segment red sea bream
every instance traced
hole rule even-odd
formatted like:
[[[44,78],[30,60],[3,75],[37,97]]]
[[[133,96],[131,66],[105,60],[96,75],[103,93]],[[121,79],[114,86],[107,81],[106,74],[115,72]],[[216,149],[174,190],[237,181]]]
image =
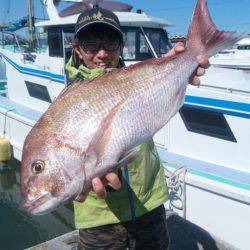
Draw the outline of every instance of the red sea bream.
[[[74,198],[81,193],[87,194],[91,186],[91,180],[96,176],[101,177],[133,158],[133,154],[130,150],[136,146],[147,141],[175,115],[182,105],[189,77],[193,74],[198,65],[196,59],[197,55],[204,55],[211,56],[231,45],[243,37],[246,33],[217,31],[210,17],[205,0],[198,0],[196,5],[188,35],[185,52],[170,59],[166,57],[152,59],[124,68],[120,69],[91,80],[77,82],[63,91],[51,105],[29,133],[24,143],[21,170],[21,191],[26,209],[33,214],[42,214],[50,212],[66,201]]]

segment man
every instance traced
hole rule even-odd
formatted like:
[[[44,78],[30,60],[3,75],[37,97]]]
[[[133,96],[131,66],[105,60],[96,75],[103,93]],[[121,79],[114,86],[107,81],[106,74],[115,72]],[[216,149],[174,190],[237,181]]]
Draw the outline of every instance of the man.
[[[160,165],[159,158],[153,140],[146,143],[138,146],[136,149],[141,151],[141,156],[127,166],[125,166],[116,173],[110,173],[106,175],[104,179],[95,178],[92,182],[93,189],[86,198],[80,195],[77,199],[79,202],[85,200],[84,203],[74,202],[76,228],[79,228],[81,247],[87,249],[167,249],[169,239],[166,224],[166,216],[163,204],[167,201],[168,193],[164,172]],[[124,45],[123,38],[118,18],[115,14],[109,11],[95,6],[93,9],[86,11],[79,16],[75,29],[76,42],[73,46],[74,50],[71,58],[65,67],[70,81],[93,78],[110,71],[125,66],[120,56]],[[193,84],[198,84],[200,79],[196,78],[204,73],[204,68],[208,63],[206,58],[200,57],[196,59],[202,67],[197,69],[196,76],[191,79]],[[184,46],[179,44],[165,56],[172,57],[184,50]]]

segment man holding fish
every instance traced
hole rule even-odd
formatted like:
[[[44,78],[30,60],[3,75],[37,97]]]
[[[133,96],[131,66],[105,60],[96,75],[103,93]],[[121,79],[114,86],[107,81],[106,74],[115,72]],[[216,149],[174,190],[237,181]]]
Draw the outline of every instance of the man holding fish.
[[[208,62],[207,58],[232,45],[247,34],[243,32],[227,32],[217,30],[212,21],[205,0],[198,0],[195,9],[187,38],[186,46],[178,45],[162,58],[150,59],[125,68],[120,57],[123,46],[123,39],[118,18],[114,13],[97,7],[87,10],[79,16],[75,29],[76,39],[72,56],[66,67],[69,79],[73,81],[78,80],[67,87],[51,105],[31,130],[26,138],[23,149],[20,185],[25,207],[31,214],[40,215],[52,211],[70,199],[77,199],[74,203],[76,226],[79,230],[82,249],[167,249],[169,242],[164,204],[168,197],[166,181],[152,137],[177,113],[183,103],[188,80],[197,85],[200,80],[196,77],[203,74]]]
[[[83,249],[125,249],[129,246],[129,249],[166,249],[168,245],[168,235],[166,223],[166,216],[163,204],[167,201],[168,193],[163,168],[161,168],[159,158],[153,141],[152,139],[148,142],[137,147],[141,155],[131,163],[118,170],[118,174],[113,172],[109,173],[102,179],[98,178],[92,179],[92,190],[87,197],[80,195],[76,199],[84,203],[74,202],[75,216],[76,227],[80,229],[80,239]],[[72,56],[66,67],[69,80],[74,81],[78,79],[87,79],[98,76],[110,71],[124,66],[121,56],[122,49],[124,45],[122,33],[118,18],[111,12],[95,6],[93,9],[86,11],[79,16],[75,29],[76,40],[74,46],[74,51]],[[199,85],[199,76],[203,75],[208,64],[208,59],[204,56],[198,56],[197,60],[200,65],[196,72],[190,80],[193,85]],[[185,50],[183,44],[179,42],[165,57],[171,58]]]

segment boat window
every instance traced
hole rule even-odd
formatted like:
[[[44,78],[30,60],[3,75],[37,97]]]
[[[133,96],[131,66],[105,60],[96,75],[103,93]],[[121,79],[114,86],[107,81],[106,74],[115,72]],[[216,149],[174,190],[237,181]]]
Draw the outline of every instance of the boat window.
[[[148,44],[144,35],[140,32],[139,37],[139,47],[138,56],[139,60],[143,60],[152,58],[153,56],[150,49]]]
[[[237,142],[235,137],[228,124],[223,114],[218,112],[207,110],[202,109],[183,106],[180,111],[180,114],[188,131],[190,131],[201,134],[214,137],[233,142]]]
[[[135,60],[136,58],[136,30],[130,31],[132,30],[125,30],[124,33],[124,43],[123,54],[123,58],[126,60]]]
[[[156,29],[144,28],[144,30],[152,45],[157,55],[160,57],[165,54],[170,50],[171,45],[167,35],[166,31],[162,29]]]
[[[51,103],[52,102],[47,88],[46,86],[31,82],[27,81],[25,81],[25,82],[28,92],[30,96],[41,100],[44,101]]]
[[[62,38],[62,32],[59,30],[49,30],[48,33],[49,52],[49,56],[54,57],[63,57],[63,53]]]
[[[250,50],[250,45],[242,45],[237,47],[239,48],[237,49],[242,50]]]
[[[46,52],[46,51],[48,47],[48,35],[47,31],[44,31],[46,30],[39,28],[41,29],[37,29],[36,35],[37,33],[37,51],[38,53],[42,53]]]
[[[122,29],[124,36],[124,41],[125,45],[123,51],[123,58],[128,61],[139,61],[151,58],[153,57],[153,55],[148,44],[144,35],[139,27],[122,27]],[[169,51],[171,45],[168,39],[167,33],[163,29],[143,28],[151,43],[157,55],[160,57]]]

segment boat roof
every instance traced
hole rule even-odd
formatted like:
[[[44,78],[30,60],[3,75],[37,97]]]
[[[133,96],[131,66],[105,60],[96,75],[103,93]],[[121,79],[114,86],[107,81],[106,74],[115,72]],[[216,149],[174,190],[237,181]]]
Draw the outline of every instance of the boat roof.
[[[122,26],[140,27],[140,26],[144,27],[153,28],[162,28],[168,26],[174,26],[174,24],[169,22],[164,19],[159,18],[150,16],[143,12],[144,13],[124,12],[114,12],[118,17]],[[77,15],[72,15],[64,17],[61,17],[55,20],[50,20],[39,22],[34,25],[37,27],[43,27],[56,26],[75,25],[76,22],[79,15],[80,14],[75,14]]]
[[[250,45],[250,37],[246,38],[244,38],[237,42],[236,44],[239,45]]]
[[[60,12],[58,16],[63,17],[71,15],[78,14],[84,11],[89,8],[92,8],[94,4],[98,1],[94,0],[89,0],[87,1],[78,1],[75,3],[69,6]],[[107,9],[114,12],[129,12],[132,10],[133,6],[121,2],[117,2],[105,0],[106,1],[99,1],[98,6],[102,8]],[[69,0],[71,1],[73,0]]]

